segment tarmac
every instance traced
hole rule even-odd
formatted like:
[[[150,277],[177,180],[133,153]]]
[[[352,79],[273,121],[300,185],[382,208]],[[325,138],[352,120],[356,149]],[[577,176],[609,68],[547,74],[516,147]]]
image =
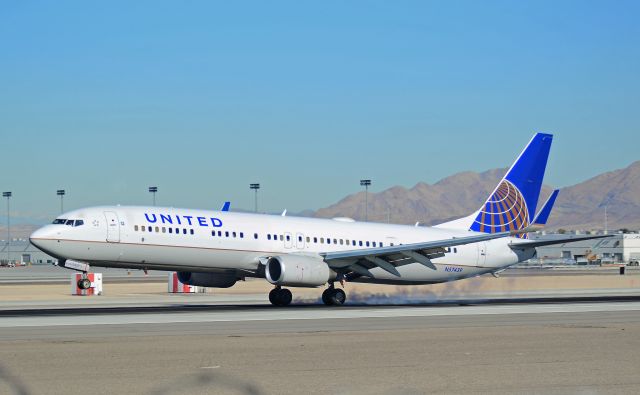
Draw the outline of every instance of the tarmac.
[[[485,277],[455,282],[456,286],[407,287],[410,291],[398,292],[399,287],[346,284],[350,304],[332,309],[321,305],[317,299],[321,290],[294,290],[295,304],[284,309],[268,305],[263,291],[270,288],[261,280],[249,281],[231,289],[206,294],[166,295],[166,284],[154,282],[105,283],[105,295],[94,297],[69,296],[70,284],[5,284],[0,287],[0,393],[59,394],[165,393],[170,394],[420,394],[424,393],[489,394],[640,394],[640,291],[638,275],[617,276],[605,275]]]

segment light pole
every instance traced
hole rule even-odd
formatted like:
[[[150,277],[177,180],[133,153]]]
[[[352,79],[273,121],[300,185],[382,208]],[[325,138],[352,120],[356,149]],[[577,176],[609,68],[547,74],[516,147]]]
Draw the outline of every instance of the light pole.
[[[258,191],[260,188],[260,184],[258,183],[251,183],[249,188],[255,191],[254,202],[254,210],[257,214],[258,210]]]
[[[152,186],[148,188],[148,191],[153,194],[153,206],[157,205],[156,204],[156,194],[158,190],[158,187],[156,186]]]
[[[3,192],[3,197],[7,197],[7,244],[6,248],[7,252],[7,264],[9,264],[10,260],[10,241],[11,237],[10,228],[10,199],[12,195],[12,192],[6,191],[8,192]]]
[[[369,179],[364,179],[360,180],[360,185],[365,187],[365,222],[368,221],[368,188],[371,184],[371,180]]]
[[[610,196],[606,201],[604,204],[604,233],[605,235],[608,234],[608,217],[607,212],[608,206],[611,201],[613,198],[613,196]]]
[[[66,192],[62,189],[58,190],[57,191],[57,196],[60,196],[60,211],[62,214],[64,210],[63,207],[63,198]]]

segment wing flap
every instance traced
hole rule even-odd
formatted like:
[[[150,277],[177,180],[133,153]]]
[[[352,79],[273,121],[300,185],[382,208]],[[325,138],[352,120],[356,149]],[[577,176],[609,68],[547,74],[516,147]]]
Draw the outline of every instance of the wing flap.
[[[437,270],[431,259],[444,256],[448,247],[456,246],[512,236],[527,230],[514,232],[504,232],[489,234],[484,233],[461,237],[433,241],[359,250],[328,252],[320,254],[324,260],[332,269],[343,270],[350,270],[360,275],[372,277],[370,269],[378,267],[395,276],[401,277],[396,267],[417,262],[433,270]]]

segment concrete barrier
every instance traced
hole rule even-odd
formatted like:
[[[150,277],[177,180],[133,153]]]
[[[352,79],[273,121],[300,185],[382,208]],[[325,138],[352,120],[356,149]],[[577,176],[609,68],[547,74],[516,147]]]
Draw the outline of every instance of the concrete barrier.
[[[203,293],[206,291],[206,287],[201,287],[184,284],[179,281],[178,276],[176,272],[170,272],[168,276],[168,293]]]

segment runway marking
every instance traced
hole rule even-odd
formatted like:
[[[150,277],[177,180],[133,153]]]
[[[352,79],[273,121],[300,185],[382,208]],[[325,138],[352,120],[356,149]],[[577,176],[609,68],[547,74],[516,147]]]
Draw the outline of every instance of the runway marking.
[[[0,318],[0,328],[31,327],[109,325],[189,323],[297,320],[314,320],[337,319],[448,316],[523,314],[566,313],[624,311],[640,311],[640,302],[613,302],[607,303],[541,304],[488,306],[408,307],[396,307],[352,309],[328,308],[324,310],[316,309],[310,310],[288,309],[264,309],[257,311],[232,311],[185,313],[181,312],[163,313],[81,315],[65,316],[13,317]]]

